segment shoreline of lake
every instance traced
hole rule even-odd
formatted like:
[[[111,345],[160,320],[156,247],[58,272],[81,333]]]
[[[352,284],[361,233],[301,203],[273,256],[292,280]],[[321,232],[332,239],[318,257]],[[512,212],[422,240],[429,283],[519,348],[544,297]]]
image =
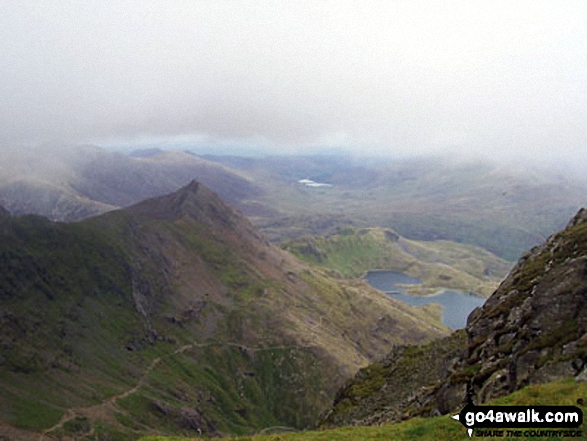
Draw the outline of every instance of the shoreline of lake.
[[[406,286],[423,283],[418,279],[398,271],[378,270],[374,270],[366,273],[365,280],[373,287],[383,292],[390,297],[397,299],[413,306],[420,307],[430,303],[435,303],[442,306],[442,320],[445,325],[455,329],[463,329],[466,325],[466,321],[470,313],[476,308],[482,306],[486,299],[478,296],[474,294],[447,288],[448,289],[442,289],[430,295],[411,295],[406,293]],[[411,281],[416,283],[409,283]]]

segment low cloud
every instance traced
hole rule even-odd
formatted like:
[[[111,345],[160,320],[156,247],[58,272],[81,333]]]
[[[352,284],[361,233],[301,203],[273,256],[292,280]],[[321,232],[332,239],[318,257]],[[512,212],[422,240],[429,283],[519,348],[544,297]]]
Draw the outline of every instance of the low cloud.
[[[574,156],[584,151],[587,134],[587,46],[584,2],[476,1],[420,2],[284,2],[130,1],[116,2],[5,2],[0,20],[0,101],[0,143],[5,146],[54,142],[71,143],[138,142],[147,139],[175,139],[261,144],[280,151],[327,145],[380,154],[437,152],[449,149],[499,156]]]

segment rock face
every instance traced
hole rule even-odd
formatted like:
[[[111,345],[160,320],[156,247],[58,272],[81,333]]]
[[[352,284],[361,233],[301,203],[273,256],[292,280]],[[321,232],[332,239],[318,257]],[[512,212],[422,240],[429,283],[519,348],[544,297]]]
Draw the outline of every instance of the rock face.
[[[387,358],[398,358],[391,363],[385,364],[381,375],[384,379],[376,389],[352,403],[362,412],[338,412],[339,418],[329,418],[326,422],[331,425],[366,424],[372,422],[395,421],[414,416],[430,416],[460,410],[469,397],[477,404],[508,394],[532,383],[541,383],[568,377],[584,375],[587,364],[587,210],[581,209],[563,231],[553,235],[543,244],[534,248],[522,257],[507,277],[482,307],[472,312],[468,319],[466,330],[466,346],[461,347],[461,352],[445,350],[442,363],[431,363],[431,354],[447,344],[450,337],[439,342],[410,360],[412,371],[420,380],[410,380],[414,389],[411,396],[406,395],[401,399],[389,399],[385,405],[373,407],[372,403],[388,391],[402,389],[407,382],[403,377],[395,375],[396,367],[407,363],[407,354],[415,350],[392,352]],[[444,366],[441,371],[435,369],[436,364]],[[420,375],[420,371],[435,375]],[[352,381],[360,381],[360,374]],[[333,414],[338,414],[335,406]]]
[[[471,371],[478,369],[469,382],[469,388],[479,403],[509,393],[531,383],[539,383],[578,374],[587,362],[587,229],[587,211],[583,208],[563,231],[550,237],[544,244],[533,249],[523,257],[494,294],[488,299],[483,308],[471,314],[467,327],[469,343],[469,354],[464,366]]]
[[[466,355],[466,335],[464,330],[460,330],[447,337],[422,346],[398,346],[380,361],[363,369],[338,392],[335,398],[333,408],[323,419],[322,426],[331,427],[341,425],[370,425],[388,421],[397,421],[409,415],[408,405],[413,405],[426,387],[450,376],[457,361]]]

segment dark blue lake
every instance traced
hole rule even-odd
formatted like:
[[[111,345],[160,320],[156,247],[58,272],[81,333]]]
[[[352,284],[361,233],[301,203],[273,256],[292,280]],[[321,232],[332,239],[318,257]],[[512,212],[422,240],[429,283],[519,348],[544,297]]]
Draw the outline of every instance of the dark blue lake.
[[[401,287],[396,286],[399,284],[407,284],[411,285],[416,284],[421,284],[421,280],[410,276],[401,272],[393,271],[380,270],[378,271],[370,271],[366,274],[365,278],[370,285],[379,290],[389,293],[402,292]]]
[[[466,321],[468,316],[475,308],[483,305],[485,299],[470,294],[452,290],[445,290],[432,296],[415,296],[407,295],[401,292],[403,290],[396,284],[421,284],[421,281],[400,272],[390,271],[369,271],[365,277],[368,283],[391,296],[414,306],[423,306],[429,303],[437,303],[443,306],[443,314],[442,319],[444,324],[453,329],[460,329],[466,327]],[[416,282],[409,282],[410,279]]]

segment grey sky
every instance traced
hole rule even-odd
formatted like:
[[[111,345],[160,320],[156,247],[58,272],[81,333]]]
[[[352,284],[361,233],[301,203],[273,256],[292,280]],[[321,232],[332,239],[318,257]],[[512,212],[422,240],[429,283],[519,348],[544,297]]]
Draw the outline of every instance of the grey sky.
[[[573,157],[587,153],[587,2],[581,1],[302,1],[152,1],[4,0],[0,5],[0,141],[2,147],[46,142],[143,143],[162,140],[249,143],[290,150],[319,146],[343,146],[371,153],[437,152],[445,149],[507,155],[516,153]]]

